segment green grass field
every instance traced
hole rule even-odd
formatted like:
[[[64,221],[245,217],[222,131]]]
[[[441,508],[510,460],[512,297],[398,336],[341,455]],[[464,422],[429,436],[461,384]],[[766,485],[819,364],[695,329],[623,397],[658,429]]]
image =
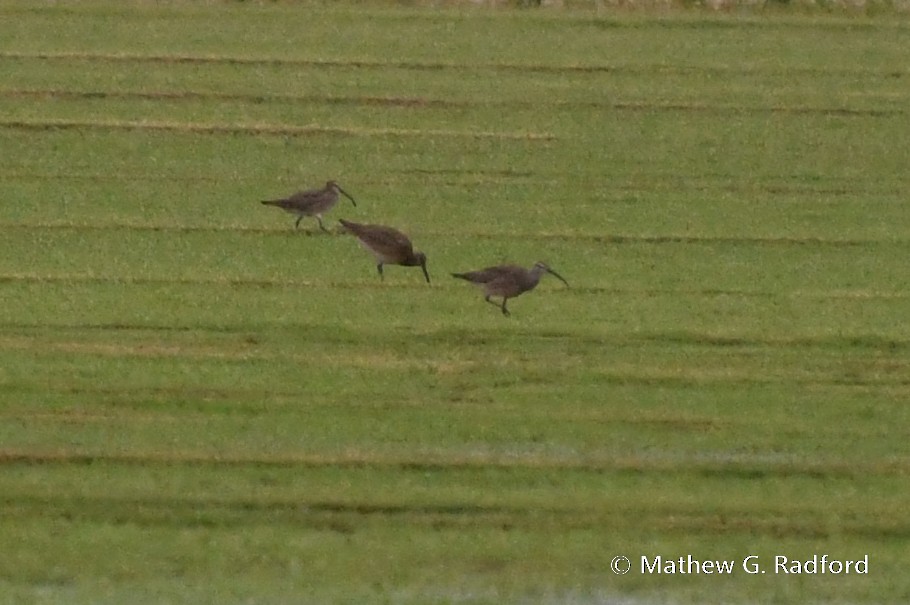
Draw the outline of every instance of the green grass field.
[[[895,10],[876,15],[817,9],[655,10],[441,8],[372,3],[0,2],[0,597],[0,603],[620,603],[907,603],[910,470],[910,175],[910,19]],[[417,269],[388,267],[381,283],[369,256],[341,230],[327,235],[257,201],[320,185],[336,178],[359,202],[342,201],[327,217],[397,225],[429,256],[430,286]],[[552,278],[510,304],[510,319],[483,302],[480,291],[448,275],[510,260],[528,266],[544,259],[568,279],[571,289]],[[736,561],[734,574],[643,574],[640,559],[688,557]],[[869,561],[867,574],[780,574],[773,563],[775,556]],[[740,562],[757,555],[765,574],[747,574]],[[629,574],[610,570],[616,556],[629,557]]]

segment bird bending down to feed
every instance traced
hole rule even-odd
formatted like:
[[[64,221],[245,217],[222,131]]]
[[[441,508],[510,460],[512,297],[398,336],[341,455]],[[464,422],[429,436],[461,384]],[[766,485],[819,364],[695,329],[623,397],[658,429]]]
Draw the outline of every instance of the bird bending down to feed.
[[[427,259],[425,254],[421,252],[415,252],[411,242],[407,236],[394,228],[379,225],[361,224],[342,219],[340,222],[345,229],[357,237],[361,243],[375,258],[379,275],[383,280],[383,264],[393,264],[405,266],[420,266],[428,284],[430,280],[426,265]]]
[[[299,228],[300,221],[306,216],[316,217],[321,230],[328,232],[322,221],[322,214],[330,210],[337,202],[341,193],[345,196],[356,206],[355,200],[334,181],[328,181],[324,188],[297,192],[287,198],[261,201],[265,205],[275,206],[298,216],[294,228]]]
[[[568,287],[569,285],[567,281],[543,262],[537,262],[530,270],[514,265],[503,265],[490,267],[477,271],[462,273],[452,273],[454,277],[466,280],[481,287],[485,295],[485,301],[501,308],[502,313],[506,316],[511,315],[506,305],[508,299],[516,297],[535,288],[544,273],[550,273],[559,279]],[[502,297],[501,305],[491,300],[493,296]]]

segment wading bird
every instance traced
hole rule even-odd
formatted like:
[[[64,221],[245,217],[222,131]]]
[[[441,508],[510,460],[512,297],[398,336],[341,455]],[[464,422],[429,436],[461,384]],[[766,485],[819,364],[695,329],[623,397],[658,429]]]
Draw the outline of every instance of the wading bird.
[[[301,221],[305,216],[315,217],[321,230],[328,232],[322,221],[322,214],[334,207],[339,198],[339,194],[345,195],[356,206],[355,200],[334,181],[328,181],[324,188],[297,192],[287,198],[261,201],[265,205],[275,206],[298,216],[294,228],[298,228]]]
[[[415,252],[411,242],[407,236],[394,228],[379,225],[359,224],[341,219],[340,222],[345,229],[357,237],[361,243],[375,258],[379,275],[383,280],[383,264],[390,264],[409,266],[420,266],[428,284],[430,279],[426,266],[427,258],[422,252]]]
[[[462,273],[452,273],[454,277],[466,280],[482,288],[487,302],[501,308],[502,313],[506,316],[511,315],[506,305],[508,299],[516,297],[535,288],[544,273],[550,273],[559,279],[568,287],[569,285],[567,281],[543,262],[537,262],[530,270],[514,265],[503,265],[490,267],[477,271]],[[501,305],[491,300],[493,296],[502,297]]]

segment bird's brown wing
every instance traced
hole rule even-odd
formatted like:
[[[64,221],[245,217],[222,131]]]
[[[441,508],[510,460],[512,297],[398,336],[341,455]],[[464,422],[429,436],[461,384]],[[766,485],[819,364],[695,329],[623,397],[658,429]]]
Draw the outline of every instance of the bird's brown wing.
[[[488,267],[480,270],[461,274],[466,279],[474,283],[487,284],[499,280],[508,278],[514,273],[515,269],[521,268],[510,265],[499,265],[501,266]]]
[[[376,251],[391,256],[408,255],[413,252],[412,244],[407,236],[394,228],[378,225],[359,224],[341,219],[341,222],[346,229],[351,232],[370,248]]]
[[[401,252],[406,250],[409,254],[413,250],[411,242],[407,236],[394,228],[377,225],[367,225],[368,229],[359,234],[362,240],[373,248],[382,251],[396,251]]]
[[[306,191],[299,191],[286,198],[288,205],[296,208],[305,209],[313,205],[319,200],[320,190],[308,190]]]

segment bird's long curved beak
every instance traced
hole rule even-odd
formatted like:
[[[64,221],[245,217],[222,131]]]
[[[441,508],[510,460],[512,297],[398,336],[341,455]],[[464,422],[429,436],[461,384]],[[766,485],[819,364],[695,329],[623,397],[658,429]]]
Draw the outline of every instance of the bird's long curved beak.
[[[351,196],[346,192],[339,186],[335,185],[337,186],[339,192],[346,196],[351,202],[352,200],[352,204],[356,207],[356,202],[352,196]]]
[[[427,270],[426,265],[424,262],[421,266],[423,272],[426,279],[427,283],[430,283],[430,277]]]
[[[549,268],[547,268],[547,272],[553,275],[559,279],[568,287],[570,287],[568,282],[560,275],[555,271]]]

